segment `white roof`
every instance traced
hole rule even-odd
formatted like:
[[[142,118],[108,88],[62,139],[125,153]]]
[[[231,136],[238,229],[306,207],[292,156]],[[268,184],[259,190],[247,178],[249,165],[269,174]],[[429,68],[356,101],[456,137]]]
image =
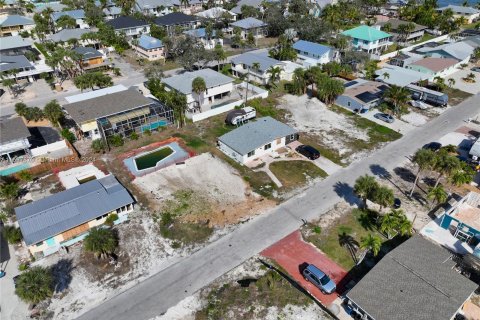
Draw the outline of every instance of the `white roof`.
[[[117,85],[115,86],[109,87],[102,89],[97,90],[79,94],[67,97],[64,99],[69,103],[73,103],[90,99],[102,96],[127,90],[126,86],[121,85]]]
[[[428,79],[429,75],[428,74],[409,69],[391,65],[386,65],[380,69],[375,72],[377,76],[376,80],[392,85],[396,85],[399,86],[404,87],[412,83],[415,83],[419,81]],[[388,77],[383,76],[387,72]]]
[[[233,17],[235,17],[237,14],[233,12],[227,10],[220,7],[215,7],[198,13],[195,15],[205,18],[216,19],[221,17],[224,13],[228,13]]]

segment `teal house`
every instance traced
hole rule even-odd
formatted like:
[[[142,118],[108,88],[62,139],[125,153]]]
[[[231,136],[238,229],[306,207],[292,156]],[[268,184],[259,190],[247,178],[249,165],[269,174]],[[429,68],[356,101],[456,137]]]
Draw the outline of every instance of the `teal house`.
[[[370,53],[377,54],[381,54],[385,50],[392,44],[392,35],[383,31],[381,31],[379,26],[373,27],[362,25],[355,28],[344,31],[342,34],[351,38],[351,43],[354,49]]]

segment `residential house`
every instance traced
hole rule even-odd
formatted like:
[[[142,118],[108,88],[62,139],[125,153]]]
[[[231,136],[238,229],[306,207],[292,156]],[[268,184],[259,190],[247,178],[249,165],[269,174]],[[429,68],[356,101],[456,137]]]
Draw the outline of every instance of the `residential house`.
[[[428,46],[416,49],[416,52],[425,56],[425,57],[444,58],[457,59],[459,65],[468,63],[473,53],[474,49],[471,45],[464,41],[449,43],[433,47],[428,47]]]
[[[459,61],[457,59],[449,58],[439,58],[427,57],[412,63],[404,67],[409,69],[414,70],[428,74],[432,78],[439,76],[440,77],[444,77],[453,73],[458,69],[456,68],[459,64]]]
[[[330,5],[336,3],[336,0],[307,0],[307,3],[310,4],[311,7],[309,11],[310,14],[316,17],[320,17],[321,14],[324,8],[328,5]]]
[[[398,52],[396,56],[392,57],[388,62],[388,64],[395,66],[404,67],[408,66],[407,65],[417,61],[423,59],[423,55],[411,52],[400,52],[402,51]]]
[[[392,35],[388,33],[382,31],[374,27],[363,25],[340,33],[351,38],[351,43],[354,49],[374,54],[380,54],[389,47],[392,43]]]
[[[20,35],[19,33],[32,30],[34,28],[35,24],[33,20],[24,16],[16,15],[7,15],[9,16],[0,17],[0,37]]]
[[[137,0],[135,4],[135,9],[140,12],[146,15],[159,17],[165,15],[172,13],[174,11],[174,7],[173,0]]]
[[[472,23],[480,18],[480,10],[473,8],[474,7],[455,5],[450,4],[447,6],[442,7],[435,9],[439,12],[442,12],[446,10],[450,10],[453,11],[453,17],[457,19],[460,18],[465,18],[468,23]]]
[[[452,259],[452,254],[447,250],[418,235],[416,235],[394,249],[385,256],[346,294],[347,304],[361,319],[376,320],[394,320],[417,319],[451,320],[461,311],[464,304],[479,286],[458,272],[453,268],[456,264]]]
[[[161,60],[165,60],[165,55],[164,46],[161,40],[155,38],[147,35],[141,35],[133,45],[135,52],[140,56],[150,61]]]
[[[221,7],[216,7],[197,13],[195,15],[201,18],[210,19],[217,21],[223,20],[226,17],[230,17],[229,21],[236,21],[237,17],[237,14],[231,11],[226,10]]]
[[[398,42],[413,42],[421,39],[424,35],[427,27],[412,22],[400,20],[400,19],[393,18],[383,22],[378,23],[382,30],[389,32],[393,35],[393,39]],[[402,30],[403,27],[400,26],[405,25],[406,26],[410,24],[413,26],[412,30]],[[389,29],[385,26],[389,26],[390,31]]]
[[[48,39],[49,40],[56,43],[60,43],[61,42],[66,43],[72,40],[76,40],[82,45],[98,43],[94,40],[80,40],[82,39],[82,35],[92,32],[91,29],[64,29],[56,33],[50,35]]]
[[[389,85],[394,85],[402,87],[405,87],[411,84],[414,84],[424,80],[434,80],[429,78],[431,77],[425,73],[392,65],[385,65],[384,67],[375,71],[375,73],[378,77],[374,80],[385,83]]]
[[[388,86],[380,82],[364,80],[362,79],[357,79],[352,81],[351,81],[344,84],[345,90],[343,94],[337,97],[335,103],[338,105],[355,112],[365,112],[378,105],[382,98],[384,93]]]
[[[43,72],[48,74],[53,72],[53,69],[49,66],[45,64],[45,61],[41,60],[34,63],[30,62],[24,55],[13,55],[15,56],[0,55],[0,74],[5,78],[14,79],[17,81],[27,80],[28,82],[32,82],[40,78],[40,76]],[[15,74],[8,73],[14,70],[18,72]]]
[[[447,209],[440,219],[440,226],[444,229],[449,231],[452,236],[461,241],[466,243],[473,248],[480,245],[480,193],[470,192],[453,206]]]
[[[57,22],[60,18],[64,16],[68,16],[74,19],[76,23],[76,28],[85,29],[89,28],[89,25],[86,23],[85,18],[85,11],[82,9],[77,9],[79,10],[74,10],[55,12],[51,14],[51,18],[55,25],[57,30],[61,30],[62,28],[57,27]]]
[[[59,2],[46,2],[42,3],[39,2],[35,3],[34,13],[39,13],[43,12],[46,9],[50,9],[54,12],[58,12],[63,11],[68,8],[67,7],[67,6]]]
[[[184,31],[184,34],[193,38],[200,42],[204,47],[205,49],[209,50],[213,49],[218,45],[223,46],[223,39],[219,38],[216,37],[216,32],[214,29],[209,37],[207,34],[205,28],[200,28],[198,29],[194,29],[186,31]]]
[[[15,208],[16,219],[22,233],[24,242],[31,254],[37,258],[50,255],[58,251],[62,248],[68,247],[84,239],[92,228],[101,227],[109,216],[117,215],[118,219],[113,223],[119,223],[128,220],[128,214],[133,211],[135,201],[126,188],[122,186],[112,174],[103,178],[86,182],[77,186],[41,199]]]
[[[162,79],[162,81],[166,86],[166,90],[175,90],[186,96],[188,106],[190,110],[197,110],[202,111],[202,108],[205,109],[214,104],[216,100],[220,100],[229,96],[232,92],[234,88],[233,83],[234,79],[215,71],[211,69],[203,69],[192,72],[189,72]],[[205,82],[206,86],[206,90],[198,95],[197,93],[193,92],[192,85],[193,80],[198,77],[202,78]]]
[[[283,70],[285,63],[281,61],[268,57],[268,52],[257,50],[258,51],[247,52],[231,58],[231,64],[232,74],[237,77],[241,77],[248,76],[248,81],[252,81],[266,85],[269,81],[270,75],[268,72],[271,68],[279,67]],[[255,64],[258,64],[258,68],[254,68]]]
[[[298,139],[299,136],[297,131],[289,126],[270,117],[262,117],[241,126],[221,136],[217,140],[217,145],[219,149],[231,158],[241,164],[245,164],[258,158],[267,155],[274,155],[275,151]]]
[[[200,21],[199,17],[187,15],[181,12],[174,12],[163,16],[159,17],[154,20],[154,23],[161,27],[164,27],[169,35],[174,34],[178,28],[186,30],[195,29],[199,26]]]
[[[474,36],[469,36],[465,37],[463,41],[462,42],[467,44],[473,48],[475,49],[479,47],[480,47],[480,30],[478,30],[479,32],[479,34]]]
[[[28,52],[32,52],[34,49],[32,48],[33,42],[30,38],[23,38],[17,35],[18,36],[12,36],[2,37],[0,44],[0,55],[24,55]]]
[[[256,38],[263,37],[267,35],[267,24],[262,21],[252,17],[247,18],[243,19],[230,23],[230,27],[234,28],[238,28],[241,30],[240,33],[241,38],[246,39],[248,34],[252,34]]]
[[[0,155],[3,160],[4,156],[8,162],[12,163],[15,156],[20,155],[29,155],[29,151],[31,144],[28,139],[31,135],[27,127],[20,116],[12,119],[7,119],[0,121]]]
[[[236,13],[234,14],[240,15],[242,14],[241,9],[244,6],[248,6],[256,8],[258,8],[262,14],[265,11],[264,2],[276,2],[276,0],[266,0],[268,1],[260,0],[241,0],[237,2],[235,7],[231,9],[231,12]]]
[[[198,12],[203,10],[203,4],[204,4],[202,0],[191,0],[187,2],[186,2],[179,0],[172,0],[174,8],[174,12],[180,12],[184,13],[188,15],[194,14]]]
[[[106,24],[112,26],[117,33],[121,33],[125,34],[128,38],[136,38],[143,34],[150,34],[150,24],[146,21],[142,20],[129,16],[120,16],[120,17],[112,19],[106,22]]]
[[[334,48],[316,43],[303,40],[299,40],[293,44],[293,48],[297,53],[297,61],[307,68],[313,66],[325,64],[329,62],[334,61],[338,58],[338,52]]]
[[[105,62],[105,58],[103,54],[93,48],[89,47],[77,47],[72,50],[81,56],[82,69],[86,71],[91,71],[95,70],[108,68],[108,62]]]
[[[63,105],[63,108],[71,119],[75,122],[78,128],[78,138],[102,139],[107,143],[110,136],[118,134],[124,137],[128,136],[133,132],[142,133],[147,130],[151,131],[159,127],[168,125],[173,123],[173,111],[157,101],[153,99],[145,97],[135,89],[128,89],[121,85],[115,86],[71,96],[65,98],[69,104]]]
[[[103,9],[103,13],[106,21],[112,20],[121,16],[122,12],[122,10],[120,7],[114,6],[110,6]]]

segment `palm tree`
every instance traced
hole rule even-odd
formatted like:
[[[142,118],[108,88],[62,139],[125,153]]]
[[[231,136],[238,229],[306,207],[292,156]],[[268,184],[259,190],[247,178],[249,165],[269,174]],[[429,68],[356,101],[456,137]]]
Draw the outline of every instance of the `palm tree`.
[[[390,78],[390,74],[388,72],[384,72],[382,75],[384,80],[389,79]]]
[[[453,172],[449,178],[449,182],[454,185],[456,186],[460,186],[464,184],[467,184],[472,182],[474,178],[476,173],[475,172],[467,163],[462,162],[461,164],[461,168],[458,169]]]
[[[51,273],[48,269],[38,266],[34,266],[22,274],[17,278],[15,292],[22,300],[28,303],[38,304],[40,302],[48,298],[52,297],[54,291],[54,287],[53,278]]]
[[[51,101],[45,105],[44,110],[44,114],[49,121],[55,126],[59,126],[60,124],[60,119],[62,119],[64,115],[61,107],[57,100],[53,100]]]
[[[379,205],[380,205],[380,211],[382,211],[384,207],[391,206],[393,203],[395,198],[394,197],[393,191],[389,188],[384,186],[379,186],[374,192],[373,197],[373,201]]]
[[[276,82],[280,80],[280,77],[281,71],[280,67],[276,67],[272,66],[267,72],[269,74],[269,78],[268,83],[273,86],[276,87]]]
[[[359,246],[359,243],[350,235],[343,232],[344,233],[338,235],[338,240],[340,245],[348,250],[354,262],[355,263],[359,262],[358,261],[356,254],[356,252]]]
[[[417,151],[413,157],[412,162],[416,164],[418,168],[418,170],[411,190],[409,196],[411,197],[416,187],[421,173],[425,170],[433,168],[435,159],[436,159],[436,155],[435,152],[429,149],[423,149],[424,148],[417,150]]]
[[[435,207],[434,206],[434,204],[438,204],[443,203],[447,200],[448,196],[448,195],[444,189],[443,186],[439,185],[441,186],[436,186],[430,189],[427,195],[427,198],[431,200],[433,200],[436,202],[433,202],[431,208]]]
[[[409,236],[412,234],[413,224],[410,220],[409,221],[403,213],[401,220],[400,218],[397,227],[397,229],[398,233],[402,236]]]
[[[450,78],[446,81],[448,81],[448,85],[451,89],[453,86],[454,84],[455,86],[456,81],[454,80],[456,79]]]
[[[201,94],[206,91],[207,87],[204,79],[200,77],[196,77],[192,82],[192,90],[197,96],[197,102],[199,106],[200,111],[201,109]]]
[[[20,116],[24,116],[28,108],[28,107],[25,103],[21,102],[19,102],[15,104],[15,112]]]
[[[215,59],[216,59],[218,63],[217,67],[217,71],[219,71],[220,66],[221,62],[225,60],[227,57],[227,55],[222,46],[223,45],[217,44],[214,49],[214,51]]]
[[[367,237],[361,238],[360,244],[360,248],[365,249],[368,251],[372,252],[374,256],[377,256],[380,251],[382,243],[381,238],[375,235],[369,234]]]
[[[383,97],[386,101],[392,104],[394,108],[394,114],[400,114],[400,109],[403,105],[404,107],[410,99],[411,95],[408,89],[394,85],[393,85],[386,90],[385,91]]]
[[[292,82],[292,91],[296,94],[305,94],[306,92],[307,85],[305,79],[305,72],[303,68],[298,68],[294,70]]]
[[[395,231],[396,231],[397,227],[398,227],[399,221],[398,217],[392,212],[381,217],[380,222],[380,228],[379,226],[380,231],[386,234],[388,239],[391,239],[391,233]]]
[[[441,178],[445,176],[449,177],[457,170],[461,169],[461,161],[455,156],[450,155],[445,151],[441,151],[441,154],[437,155],[437,160],[435,164],[435,170],[439,173],[436,181],[434,187],[437,187],[439,183]]]
[[[15,199],[19,195],[20,189],[17,183],[13,182],[9,182],[11,183],[2,184],[0,187],[0,198],[5,199],[3,200],[11,201]]]
[[[118,240],[115,234],[111,229],[99,228],[94,228],[89,231],[89,234],[85,237],[84,242],[84,249],[89,252],[92,252],[97,258],[101,258],[109,256],[113,253],[118,245]]]
[[[365,175],[356,179],[354,187],[354,191],[357,195],[359,197],[363,200],[364,206],[364,208],[368,208],[367,204],[367,200],[372,199],[373,195],[375,191],[379,186],[377,182],[373,176]]]

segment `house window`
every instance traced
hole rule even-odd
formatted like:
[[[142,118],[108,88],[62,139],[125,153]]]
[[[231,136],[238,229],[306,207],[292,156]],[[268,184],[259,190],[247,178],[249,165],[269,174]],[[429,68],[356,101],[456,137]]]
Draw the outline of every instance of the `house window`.
[[[349,107],[351,106],[351,102],[349,100],[347,103],[348,108]]]
[[[271,143],[268,144],[264,146],[264,150],[272,149],[271,148]]]
[[[254,150],[250,152],[248,152],[247,157],[251,157],[255,155],[255,150]]]

